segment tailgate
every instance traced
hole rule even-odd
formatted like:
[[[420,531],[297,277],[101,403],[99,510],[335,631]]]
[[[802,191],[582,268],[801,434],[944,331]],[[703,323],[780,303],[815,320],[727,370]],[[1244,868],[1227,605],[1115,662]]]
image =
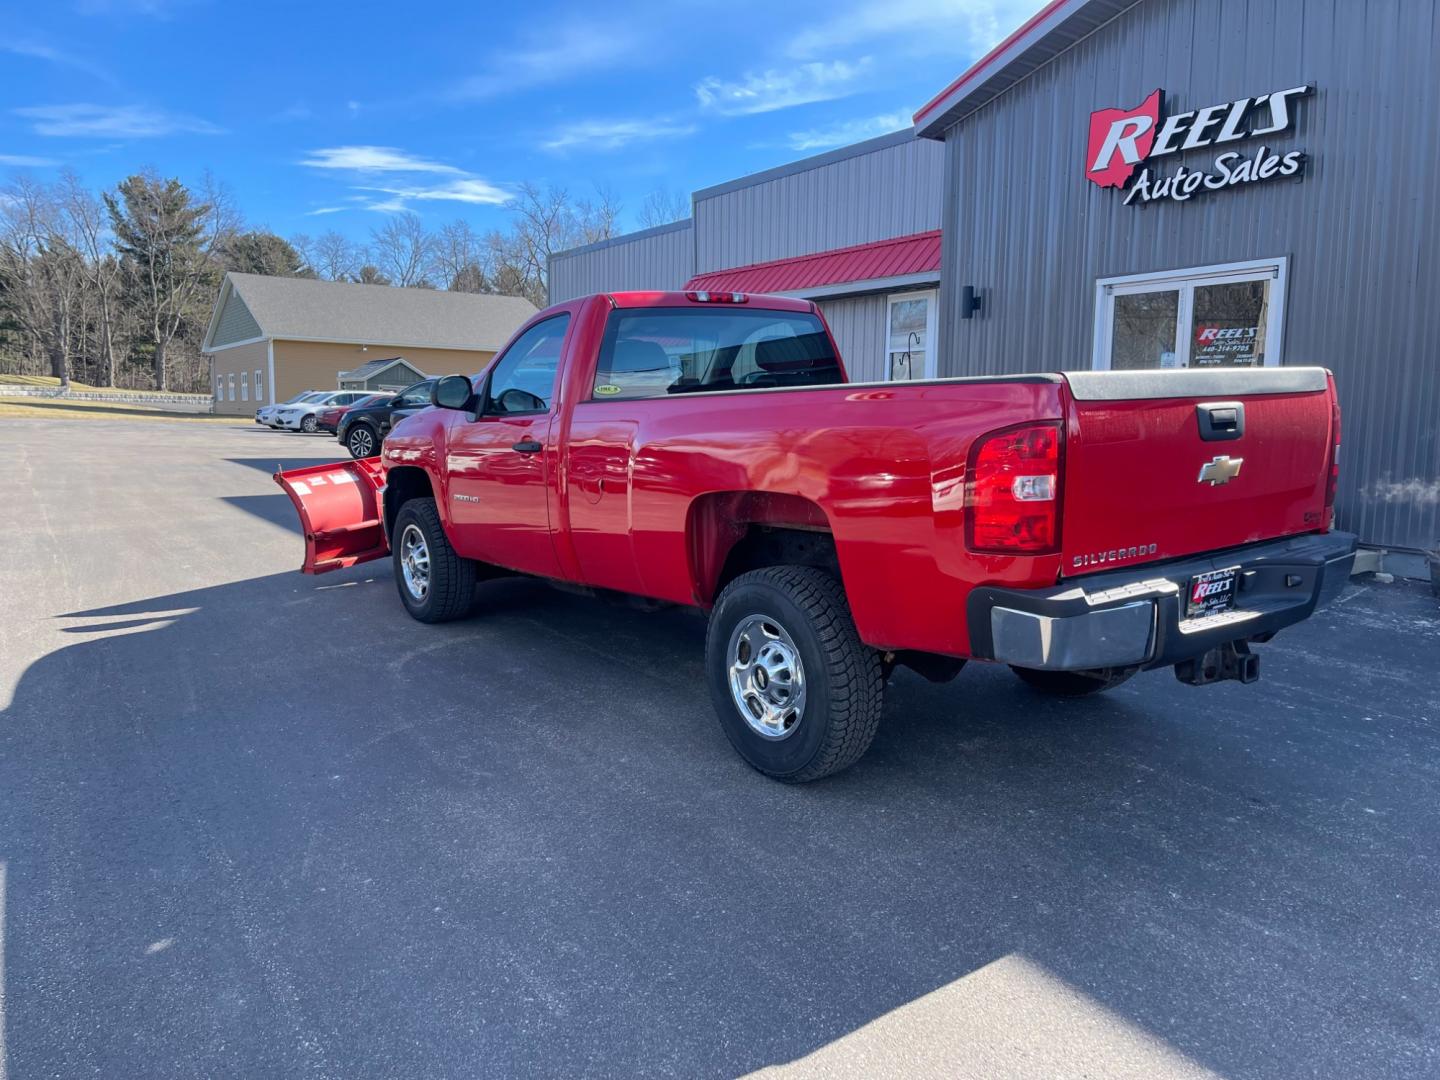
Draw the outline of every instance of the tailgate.
[[[1068,576],[1211,551],[1326,528],[1325,499],[1332,441],[1333,391],[1325,368],[1229,369],[1066,373],[1071,395],[1063,480],[1062,574]]]
[[[384,480],[379,457],[314,466],[275,473],[273,478],[289,495],[299,515],[306,544],[303,572],[316,574],[383,557],[389,552],[379,492]]]

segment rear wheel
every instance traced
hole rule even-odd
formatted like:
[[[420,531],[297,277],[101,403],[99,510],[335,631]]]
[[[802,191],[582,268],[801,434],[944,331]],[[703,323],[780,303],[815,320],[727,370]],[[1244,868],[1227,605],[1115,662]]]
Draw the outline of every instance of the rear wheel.
[[[433,498],[417,498],[404,503],[397,514],[391,540],[392,556],[397,587],[402,602],[411,616],[421,622],[436,623],[464,617],[471,609],[476,585],[476,564],[455,552],[443,530]]]
[[[707,674],[713,701],[723,730],[739,754],[756,770],[789,783],[815,780],[849,767],[863,755],[876,733],[883,705],[884,680],[879,653],[860,642],[840,583],[828,573],[814,568],[782,566],[756,570],[736,578],[722,593],[712,613],[707,634]]]
[[[1098,669],[1083,671],[1050,671],[1012,666],[1011,670],[1026,684],[1037,691],[1060,697],[1083,697],[1109,690],[1126,682],[1137,673],[1138,668],[1131,667]]]
[[[352,427],[346,436],[346,446],[353,458],[358,459],[372,457],[377,453],[378,445],[378,439],[374,430],[367,424],[360,423]]]

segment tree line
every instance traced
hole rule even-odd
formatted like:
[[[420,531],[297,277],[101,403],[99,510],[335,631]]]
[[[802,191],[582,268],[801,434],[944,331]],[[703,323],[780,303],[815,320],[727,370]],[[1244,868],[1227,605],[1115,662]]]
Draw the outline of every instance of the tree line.
[[[72,379],[95,385],[204,393],[210,387],[209,362],[200,349],[220,281],[226,271],[526,297],[538,306],[545,305],[550,254],[616,235],[621,206],[610,191],[598,187],[593,198],[573,198],[564,187],[523,184],[510,205],[507,227],[479,232],[462,218],[432,229],[414,212],[391,214],[360,243],[335,231],[284,238],[269,230],[247,225],[225,188],[207,176],[195,189],[149,171],[131,175],[112,189],[92,192],[70,171],[49,185],[22,175],[0,191],[0,374],[51,374],[67,387]],[[689,212],[684,198],[661,191],[647,196],[637,216],[639,227],[668,223]]]

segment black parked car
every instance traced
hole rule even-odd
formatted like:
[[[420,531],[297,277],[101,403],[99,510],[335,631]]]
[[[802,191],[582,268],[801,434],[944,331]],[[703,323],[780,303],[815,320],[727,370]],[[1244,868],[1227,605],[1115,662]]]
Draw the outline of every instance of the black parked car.
[[[351,408],[340,418],[337,436],[355,459],[379,455],[382,440],[394,424],[405,417],[430,406],[431,388],[437,380],[432,378],[413,384],[388,399],[368,406]]]

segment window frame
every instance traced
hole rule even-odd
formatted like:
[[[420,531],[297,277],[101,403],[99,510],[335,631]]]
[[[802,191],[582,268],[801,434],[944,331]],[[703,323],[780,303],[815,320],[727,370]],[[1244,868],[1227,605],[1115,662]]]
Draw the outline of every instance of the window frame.
[[[240,372],[240,401],[247,402],[250,400],[249,395],[249,374],[248,369]]]
[[[262,377],[262,369],[254,369],[254,374],[255,399],[256,403],[264,401]]]
[[[1178,291],[1175,350],[1178,370],[1189,369],[1192,349],[1191,332],[1194,308],[1194,290],[1201,286],[1270,280],[1270,292],[1267,302],[1265,367],[1281,366],[1283,355],[1288,256],[1240,261],[1096,279],[1091,368],[1098,371],[1110,370],[1114,319],[1114,300],[1116,296],[1168,291]]]
[[[496,355],[479,382],[476,419],[486,418],[507,419],[511,418],[549,415],[555,412],[562,393],[563,383],[561,375],[565,367],[566,352],[576,320],[572,311],[564,310],[533,322],[523,328],[505,348]],[[560,344],[551,396],[544,409],[500,412],[493,408],[494,402],[491,392],[495,375],[499,368],[526,336],[539,327],[564,319],[564,330],[560,336]]]
[[[920,377],[908,381],[924,381],[938,378],[938,288],[932,288],[887,294],[882,346],[882,382],[897,382],[890,377],[891,363],[891,347],[893,311],[896,304],[922,298],[927,299],[926,324],[925,370]]]
[[[228,401],[232,402],[236,401],[236,383],[235,372],[227,373],[227,379]]]

